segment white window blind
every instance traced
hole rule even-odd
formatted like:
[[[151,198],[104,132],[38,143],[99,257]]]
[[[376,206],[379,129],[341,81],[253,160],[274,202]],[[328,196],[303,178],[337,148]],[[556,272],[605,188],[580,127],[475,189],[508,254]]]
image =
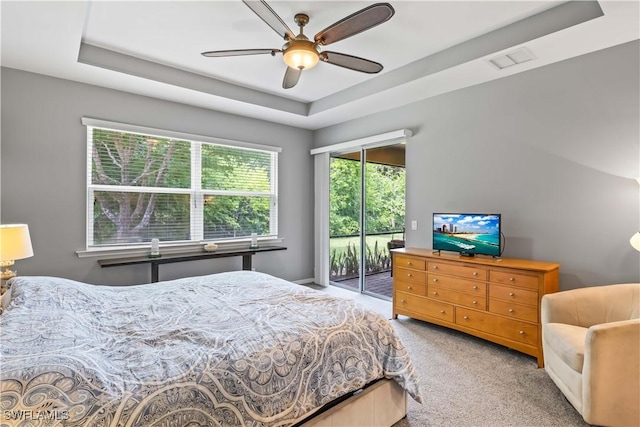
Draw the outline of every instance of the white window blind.
[[[212,138],[206,137],[196,139],[180,138],[184,135],[192,138],[198,136],[126,125],[119,126],[110,122],[99,122],[109,127],[98,127],[93,119],[82,120],[87,127],[87,249],[145,244],[155,237],[164,242],[199,242],[203,240],[224,240],[245,239],[253,233],[263,236],[278,236],[277,210],[277,169],[279,148],[252,148],[250,143],[238,143],[236,147],[226,140],[222,143],[212,142]]]

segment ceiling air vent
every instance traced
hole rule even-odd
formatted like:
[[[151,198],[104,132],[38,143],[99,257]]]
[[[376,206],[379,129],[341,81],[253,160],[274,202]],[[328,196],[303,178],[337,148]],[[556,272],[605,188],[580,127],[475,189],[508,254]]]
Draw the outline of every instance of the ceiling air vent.
[[[516,50],[500,56],[488,60],[491,64],[499,69],[503,69],[522,63],[527,62],[535,58],[533,54],[526,48],[523,47]]]

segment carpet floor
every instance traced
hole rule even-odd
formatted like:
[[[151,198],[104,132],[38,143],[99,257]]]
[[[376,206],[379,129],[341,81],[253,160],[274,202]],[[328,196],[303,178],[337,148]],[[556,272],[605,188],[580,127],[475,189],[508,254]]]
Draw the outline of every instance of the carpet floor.
[[[535,358],[487,341],[457,331],[402,316],[391,322],[412,357],[420,384],[424,404],[419,404],[409,398],[408,416],[392,427],[467,426],[507,427],[514,426],[588,426],[580,415],[564,397],[543,369],[539,369]],[[326,287],[309,285],[333,295],[350,298],[381,313],[387,318],[391,317],[391,302],[360,294],[333,286]]]

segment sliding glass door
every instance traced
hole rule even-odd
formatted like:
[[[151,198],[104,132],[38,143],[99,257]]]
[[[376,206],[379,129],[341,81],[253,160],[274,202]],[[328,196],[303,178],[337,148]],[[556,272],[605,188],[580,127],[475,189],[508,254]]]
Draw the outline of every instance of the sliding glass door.
[[[404,168],[404,145],[396,144],[387,146],[365,149],[343,153],[332,153],[330,159],[330,175],[329,256],[330,284],[388,299],[391,299],[391,248],[404,246],[405,177]]]
[[[364,215],[363,219],[364,241],[364,250],[362,256],[364,260],[362,291],[377,296],[390,299],[392,295],[391,260],[391,254],[390,249],[404,246],[405,192],[404,145],[399,145],[381,147],[364,150]]]
[[[354,290],[360,291],[361,239],[361,218],[362,178],[361,155],[360,151],[339,154],[333,153],[330,158],[330,202],[329,231],[330,237],[329,252],[329,260],[330,280],[332,284]]]

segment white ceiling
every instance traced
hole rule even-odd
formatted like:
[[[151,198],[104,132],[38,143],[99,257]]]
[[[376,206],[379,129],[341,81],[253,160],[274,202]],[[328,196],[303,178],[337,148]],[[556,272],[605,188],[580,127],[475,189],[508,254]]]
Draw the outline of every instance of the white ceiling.
[[[207,59],[199,54],[204,51],[229,49],[281,48],[283,40],[240,1],[103,1],[35,2],[2,0],[2,66],[19,69],[310,129],[315,129],[502,77],[637,39],[640,35],[640,1],[390,1],[396,13],[388,22],[324,49],[360,56],[383,64],[385,68],[379,75],[368,75],[323,63],[303,73],[298,86],[287,90],[281,88],[285,67],[280,54]],[[294,32],[298,32],[292,16],[303,11],[311,17],[304,33],[310,37],[340,19],[374,2],[368,1],[268,1],[272,8]],[[487,60],[524,46],[535,56],[532,60],[501,71]]]

